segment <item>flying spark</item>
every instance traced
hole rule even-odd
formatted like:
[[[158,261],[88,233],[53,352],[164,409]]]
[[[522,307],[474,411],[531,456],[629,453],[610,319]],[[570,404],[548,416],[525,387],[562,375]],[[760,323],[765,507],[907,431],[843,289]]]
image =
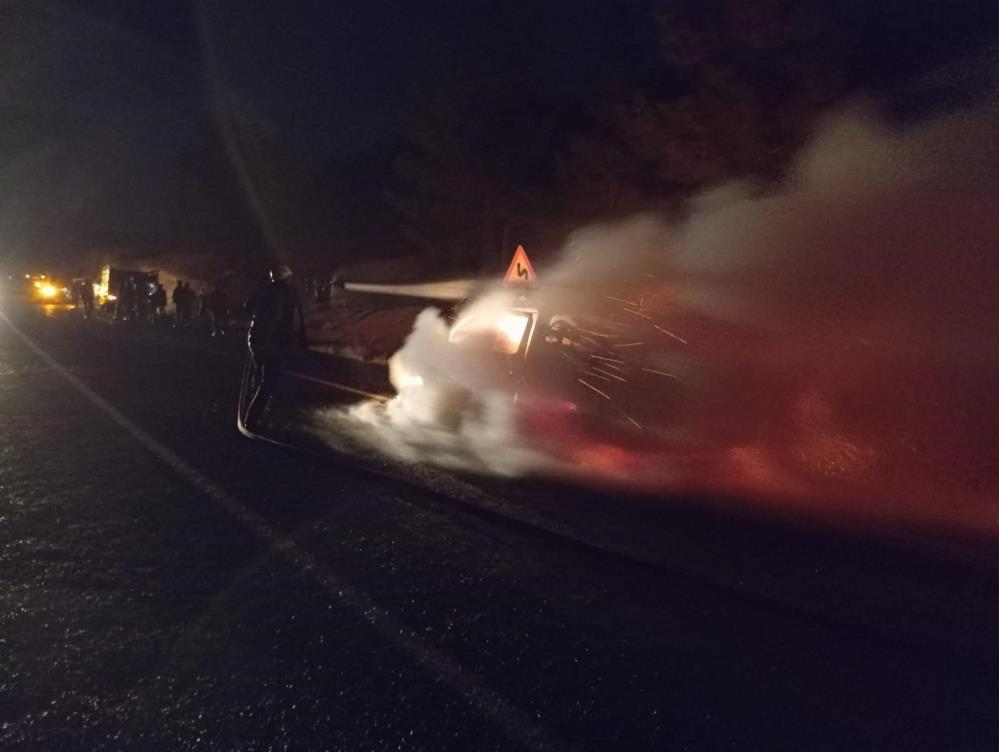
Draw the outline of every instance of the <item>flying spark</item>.
[[[625,300],[611,296],[606,296],[605,295],[606,299],[632,306],[637,308],[641,304],[634,302]]]
[[[682,338],[675,334],[658,325],[654,325],[654,328],[662,332],[684,344],[689,344],[687,340]]]
[[[603,333],[587,329],[580,327],[576,327],[577,331],[592,335],[598,337],[611,338],[618,335]]]
[[[652,320],[652,317],[643,313],[626,308],[625,311],[634,315],[641,318],[648,320]]]
[[[609,372],[604,371],[597,367],[593,367],[594,372],[602,374],[611,378],[616,379],[621,382],[625,382],[628,380]]]
[[[604,397],[605,399],[610,400],[610,396],[605,393],[599,389],[582,379],[577,379],[580,383],[587,387],[598,394]]]
[[[679,378],[676,375],[668,372],[652,369],[646,368],[642,368],[642,371],[671,378],[675,379]]]

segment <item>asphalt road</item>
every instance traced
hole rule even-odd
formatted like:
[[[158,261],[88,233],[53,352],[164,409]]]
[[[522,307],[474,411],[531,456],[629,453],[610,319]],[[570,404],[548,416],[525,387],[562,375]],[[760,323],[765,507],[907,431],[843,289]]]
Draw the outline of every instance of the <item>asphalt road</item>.
[[[994,553],[990,546],[876,538],[723,512],[690,500],[625,499],[548,483],[489,483],[363,458],[289,452],[239,436],[233,414],[241,363],[229,347],[211,347],[195,333],[154,332],[7,304],[0,327],[0,749],[9,750],[557,750],[999,750],[999,658],[994,642],[998,594]],[[289,400],[332,402],[356,397],[313,381],[291,379]],[[369,389],[377,377],[349,364],[327,361],[338,381]]]

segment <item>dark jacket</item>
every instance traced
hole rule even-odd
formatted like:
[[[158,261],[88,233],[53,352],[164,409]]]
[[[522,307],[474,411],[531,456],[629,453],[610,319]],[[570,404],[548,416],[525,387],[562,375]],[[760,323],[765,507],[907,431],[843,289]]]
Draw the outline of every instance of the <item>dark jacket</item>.
[[[252,317],[248,338],[251,348],[263,350],[285,349],[297,343],[305,345],[305,324],[300,303],[296,292],[286,281],[279,280],[271,282],[248,299],[244,308]]]

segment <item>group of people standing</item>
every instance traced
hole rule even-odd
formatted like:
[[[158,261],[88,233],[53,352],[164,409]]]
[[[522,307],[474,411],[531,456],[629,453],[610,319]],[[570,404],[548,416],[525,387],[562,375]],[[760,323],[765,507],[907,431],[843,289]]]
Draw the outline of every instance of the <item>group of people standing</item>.
[[[114,319],[118,321],[136,321],[146,323],[152,323],[164,319],[166,315],[166,292],[162,284],[149,282],[145,280],[137,280],[133,277],[127,277],[120,286],[116,294],[114,310]]]
[[[176,285],[172,292],[171,298],[175,308],[175,327],[181,327],[188,326],[193,320],[193,314],[198,301],[198,294],[191,288],[190,284],[178,279]]]
[[[263,414],[276,390],[286,357],[292,349],[307,346],[305,322],[300,299],[291,281],[292,273],[287,265],[278,265],[270,271],[269,282],[255,291],[243,305],[243,311],[250,319],[248,338],[249,354],[253,378],[242,417],[244,427],[250,431],[261,428]],[[167,291],[159,281],[129,275],[120,284],[113,297],[107,298],[114,303],[114,319],[118,321],[154,323],[167,321]],[[185,327],[194,323],[196,308],[200,320],[208,322],[213,337],[224,334],[232,312],[225,292],[218,284],[200,296],[186,281],[178,280],[170,296],[175,308],[174,327]],[[88,317],[93,313],[95,295],[94,286],[90,279],[84,279],[76,291],[77,299]],[[336,285],[331,279],[330,290]]]
[[[224,334],[230,313],[230,306],[224,291],[217,285],[206,293],[200,294],[193,289],[190,284],[179,279],[169,297],[174,306],[173,325],[178,328],[187,327],[198,321],[207,322],[213,337]],[[167,311],[168,293],[162,283],[139,280],[131,276],[123,281],[116,294],[114,309],[114,319],[118,321],[128,321],[144,323],[158,323],[168,321]],[[81,300],[87,317],[91,314],[93,307],[93,291],[90,282],[86,280],[81,289]],[[90,290],[88,303],[86,290]]]
[[[186,327],[193,323],[197,313],[197,320],[207,323],[213,337],[223,335],[227,327],[231,310],[228,298],[223,289],[216,285],[207,292],[199,294],[186,281],[178,280],[171,296],[175,309],[175,327]]]

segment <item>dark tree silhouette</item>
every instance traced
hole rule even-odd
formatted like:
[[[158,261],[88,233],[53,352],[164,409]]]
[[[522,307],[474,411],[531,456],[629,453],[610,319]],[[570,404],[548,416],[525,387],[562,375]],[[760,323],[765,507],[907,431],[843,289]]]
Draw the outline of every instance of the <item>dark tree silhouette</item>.
[[[546,141],[552,132],[550,113],[523,103],[506,105],[484,101],[466,86],[460,85],[438,91],[420,111],[410,114],[405,129],[406,144],[395,161],[397,179],[388,199],[401,218],[403,233],[409,242],[436,264],[450,270],[476,271],[496,266],[513,238],[529,235],[541,216],[540,184],[545,180],[553,149]]]
[[[593,128],[573,138],[560,159],[560,175],[574,210],[611,214],[668,203],[670,199],[736,176],[773,176],[807,134],[816,116],[845,94],[847,83],[849,29],[838,29],[821,5],[768,0],[664,0],[655,4],[654,13],[661,61],[650,81],[598,106]]]

